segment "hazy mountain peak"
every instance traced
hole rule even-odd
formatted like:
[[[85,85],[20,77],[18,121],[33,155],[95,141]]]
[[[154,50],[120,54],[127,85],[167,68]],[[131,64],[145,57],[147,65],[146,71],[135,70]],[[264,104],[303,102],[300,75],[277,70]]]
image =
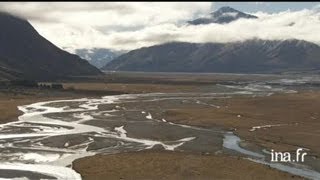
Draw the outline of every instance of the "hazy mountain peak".
[[[228,6],[224,6],[220,8],[216,11],[211,13],[211,14],[215,13],[219,13],[234,12],[241,12],[237,10]]]
[[[94,48],[90,49],[76,49],[75,52],[78,55],[82,58],[88,60],[88,62],[98,68],[102,68],[103,67],[117,57],[126,52],[127,51],[117,51],[109,49],[103,48]]]

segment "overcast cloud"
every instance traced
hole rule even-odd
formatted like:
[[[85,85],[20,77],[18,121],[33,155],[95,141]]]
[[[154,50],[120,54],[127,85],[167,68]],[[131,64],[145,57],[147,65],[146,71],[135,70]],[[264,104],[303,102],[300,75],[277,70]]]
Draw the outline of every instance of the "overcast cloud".
[[[71,51],[82,48],[107,48],[121,50],[127,50],[173,41],[200,42],[225,42],[240,41],[253,38],[276,40],[293,38],[306,40],[320,44],[320,15],[319,6],[311,9],[306,9],[298,11],[285,11],[271,14],[271,13],[260,12],[250,13],[260,17],[257,19],[245,19],[236,21],[225,25],[213,24],[196,26],[186,25],[186,21],[202,16],[208,15],[213,9],[215,3],[203,2],[174,3],[158,2],[128,2],[124,3],[108,2],[95,3],[81,2],[62,2],[64,3],[36,2],[17,2],[13,3],[7,2],[0,2],[0,9],[25,18],[29,20],[39,33],[58,46]]]

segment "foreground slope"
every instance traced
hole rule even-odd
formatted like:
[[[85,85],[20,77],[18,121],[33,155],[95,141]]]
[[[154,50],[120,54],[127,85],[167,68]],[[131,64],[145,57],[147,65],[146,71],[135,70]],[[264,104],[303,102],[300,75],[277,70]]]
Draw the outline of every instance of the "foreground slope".
[[[17,78],[38,79],[44,79],[59,78],[67,76],[90,75],[96,75],[101,73],[98,69],[92,66],[86,61],[75,55],[69,53],[60,49],[40,35],[32,26],[29,22],[20,18],[4,13],[0,13],[0,22],[1,26],[0,35],[0,79],[13,79]]]

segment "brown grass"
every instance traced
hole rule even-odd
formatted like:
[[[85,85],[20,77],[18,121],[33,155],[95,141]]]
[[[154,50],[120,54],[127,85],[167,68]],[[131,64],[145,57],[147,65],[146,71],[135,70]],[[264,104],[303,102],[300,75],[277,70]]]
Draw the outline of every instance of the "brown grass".
[[[139,152],[126,153],[111,155],[98,155],[77,160],[73,163],[73,167],[76,171],[80,172],[84,180],[97,180],[120,179],[171,179],[177,180],[180,179],[248,179],[292,179],[293,176],[296,179],[300,179],[299,177],[290,175],[270,168],[269,167],[235,157],[215,156],[210,156],[191,154],[179,152],[170,152],[143,151]]]

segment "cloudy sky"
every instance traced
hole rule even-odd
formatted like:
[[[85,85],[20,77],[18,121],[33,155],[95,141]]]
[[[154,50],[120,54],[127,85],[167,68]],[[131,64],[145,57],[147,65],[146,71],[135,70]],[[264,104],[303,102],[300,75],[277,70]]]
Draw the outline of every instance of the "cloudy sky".
[[[320,44],[320,3],[316,2],[233,2],[149,2],[91,2],[57,2],[53,3],[47,2],[0,2],[0,11],[5,11],[26,18],[37,30],[43,36],[58,46],[71,52],[75,49],[88,48],[106,48],[118,50],[130,50],[145,46],[149,46],[170,41],[203,42],[228,42],[245,40],[250,38],[273,39],[288,39],[293,38],[305,40]],[[243,19],[225,25],[215,24],[202,25],[198,26],[187,25],[186,21],[205,16],[223,6],[230,6],[241,11],[255,15],[259,17],[258,19]]]

